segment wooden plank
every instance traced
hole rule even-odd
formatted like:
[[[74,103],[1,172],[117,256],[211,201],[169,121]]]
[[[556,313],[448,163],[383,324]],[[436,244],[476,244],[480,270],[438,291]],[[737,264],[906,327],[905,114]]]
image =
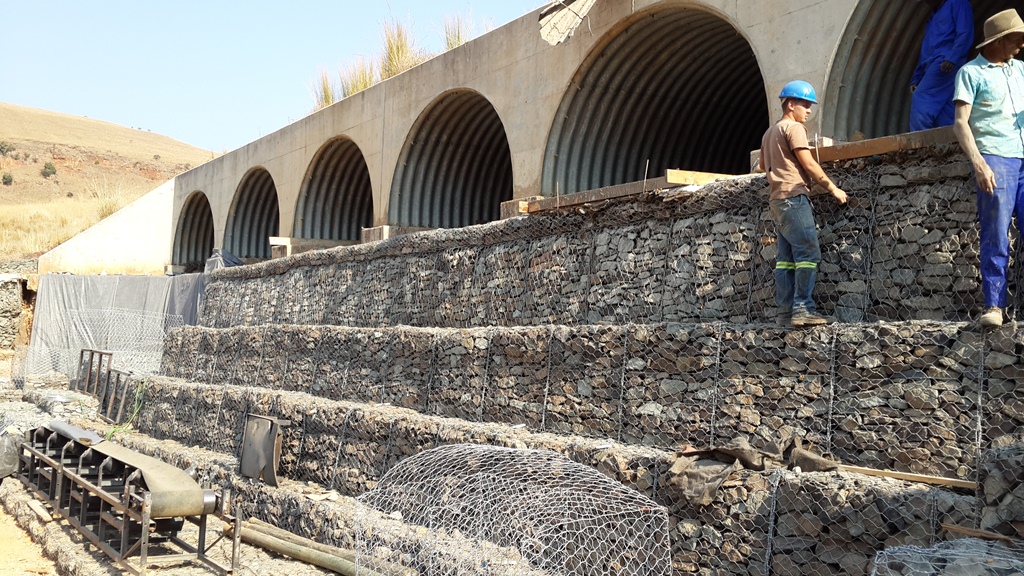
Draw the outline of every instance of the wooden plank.
[[[1015,544],[1017,541],[1010,537],[1000,534],[988,531],[975,529],[952,524],[942,523],[941,525],[946,531],[975,538],[1004,542],[1008,544]]]
[[[52,522],[53,518],[42,504],[38,500],[27,500],[28,507],[37,515],[41,522],[46,523]]]
[[[960,488],[972,490],[977,490],[977,484],[973,482],[936,476],[932,476],[901,472],[881,470],[845,465],[841,465],[839,470],[873,476],[890,478],[913,482]]]
[[[667,187],[669,185],[665,177],[661,177],[642,181],[634,182],[588,191],[546,198],[540,200],[528,201],[528,214],[534,214],[556,209],[576,206],[631,196],[639,195],[645,192]]]
[[[666,179],[669,185],[702,185],[717,181],[736,177],[733,175],[669,169],[666,173]]]
[[[923,148],[939,144],[958,142],[952,127],[943,127],[934,129],[895,135],[855,142],[843,143],[811,150],[820,163],[858,158],[907,150]]]

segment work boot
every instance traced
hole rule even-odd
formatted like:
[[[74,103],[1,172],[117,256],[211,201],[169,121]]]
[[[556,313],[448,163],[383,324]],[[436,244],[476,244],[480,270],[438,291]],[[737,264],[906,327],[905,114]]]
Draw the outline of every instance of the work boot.
[[[828,323],[827,318],[816,313],[802,310],[798,310],[793,312],[791,323],[792,327],[804,327],[824,325]]]
[[[776,318],[776,326],[787,328],[792,326],[792,312],[780,312]]]
[[[1003,325],[1003,312],[1001,308],[997,307],[988,307],[980,317],[979,322],[980,326],[985,327],[998,327]]]

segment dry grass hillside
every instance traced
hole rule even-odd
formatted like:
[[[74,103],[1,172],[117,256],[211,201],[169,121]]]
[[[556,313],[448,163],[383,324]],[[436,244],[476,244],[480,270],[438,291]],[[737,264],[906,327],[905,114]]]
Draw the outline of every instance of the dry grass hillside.
[[[0,103],[0,261],[34,257],[54,247],[178,174],[213,158],[212,153],[161,135],[97,120],[4,103]],[[51,164],[53,172],[47,176],[43,174]]]

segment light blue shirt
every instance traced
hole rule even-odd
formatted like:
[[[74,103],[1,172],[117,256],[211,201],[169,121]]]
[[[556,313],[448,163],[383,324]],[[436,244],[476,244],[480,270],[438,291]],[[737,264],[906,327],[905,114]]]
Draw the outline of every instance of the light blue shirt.
[[[969,123],[980,153],[1010,158],[1024,158],[1024,62],[1014,59],[1002,66],[990,62],[980,55],[961,68],[957,75],[953,100],[971,104],[972,108]]]

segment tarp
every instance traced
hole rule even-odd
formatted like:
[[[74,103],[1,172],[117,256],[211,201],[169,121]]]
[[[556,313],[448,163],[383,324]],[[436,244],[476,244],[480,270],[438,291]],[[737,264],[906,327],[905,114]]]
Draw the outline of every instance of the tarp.
[[[172,277],[43,275],[40,279],[26,369],[26,374],[39,374],[54,371],[70,376],[77,367],[78,354],[83,348],[115,352],[114,368],[149,373],[158,369],[163,338],[169,328],[196,324],[204,286],[203,274],[192,274]]]

